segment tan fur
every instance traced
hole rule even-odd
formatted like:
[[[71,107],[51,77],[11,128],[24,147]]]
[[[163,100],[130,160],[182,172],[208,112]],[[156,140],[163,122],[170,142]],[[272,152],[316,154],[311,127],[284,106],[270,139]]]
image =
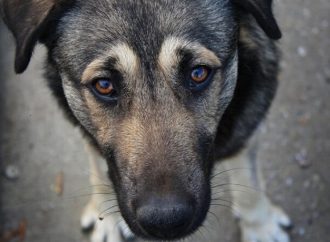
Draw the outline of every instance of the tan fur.
[[[118,148],[120,153],[124,155],[129,164],[137,175],[143,172],[141,170],[143,164],[140,159],[141,159],[140,155],[141,151],[144,151],[144,146],[146,142],[144,134],[144,127],[140,120],[137,118],[132,117],[132,118],[126,120],[120,125],[120,129],[121,137],[118,141]]]
[[[96,78],[97,76],[101,74],[103,69],[105,65],[105,60],[103,59],[96,59],[88,65],[86,69],[84,71],[81,80],[82,84],[88,84],[91,80]]]
[[[170,37],[165,40],[162,45],[158,60],[158,63],[160,67],[164,72],[169,73],[178,63],[178,56],[176,52],[177,51],[179,47],[183,46],[184,42],[180,38]]]
[[[105,77],[110,75],[109,70],[105,70],[107,62],[110,58],[117,60],[115,67],[121,72],[126,74],[131,77],[137,76],[139,66],[139,62],[138,58],[134,52],[127,44],[123,43],[119,43],[110,49],[110,50],[100,57],[91,62],[86,68],[82,74],[81,81],[83,84],[87,84],[91,81],[97,78],[101,77]]]
[[[184,39],[175,37],[170,37],[165,40],[161,48],[160,55],[159,53],[158,63],[161,69],[166,73],[171,73],[171,70],[176,70],[179,63],[179,57],[177,53],[178,49],[184,49],[192,51],[192,53],[195,53],[196,57],[195,61],[200,62],[197,64],[202,64],[214,66],[219,67],[221,66],[221,61],[216,55],[216,54],[199,43],[194,42],[190,42]]]
[[[249,31],[243,26],[241,26],[239,35],[240,35],[239,37],[240,41],[250,49],[257,49],[257,43],[254,42],[250,35],[250,31]]]
[[[96,134],[95,134],[97,139],[102,145],[106,144],[109,140],[110,137],[112,137],[112,132],[110,132],[114,129],[112,128],[108,118],[106,112],[99,102],[97,101],[93,95],[93,94],[86,90],[84,92],[83,90],[83,95],[86,101],[86,104],[90,114],[90,118],[93,125],[96,129]]]
[[[139,65],[139,60],[137,56],[131,48],[131,47],[124,43],[119,44],[113,47],[112,52],[115,53],[115,54],[119,61],[118,64],[118,69],[122,71],[123,72],[125,72],[131,76],[136,76],[138,71]]]

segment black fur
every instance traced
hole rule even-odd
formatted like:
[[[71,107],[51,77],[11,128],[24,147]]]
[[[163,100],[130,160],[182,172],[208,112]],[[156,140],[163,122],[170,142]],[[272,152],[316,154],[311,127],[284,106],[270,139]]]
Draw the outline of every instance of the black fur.
[[[217,137],[215,142],[216,146],[215,155],[216,159],[222,159],[233,155],[243,148],[248,139],[265,116],[274,97],[277,87],[277,81],[279,53],[274,42],[263,35],[256,26],[250,16],[243,14],[240,19],[242,27],[246,28],[251,35],[251,37],[258,47],[257,49],[248,47],[241,39],[238,44],[239,52],[239,64],[237,85],[234,96],[219,125]]]

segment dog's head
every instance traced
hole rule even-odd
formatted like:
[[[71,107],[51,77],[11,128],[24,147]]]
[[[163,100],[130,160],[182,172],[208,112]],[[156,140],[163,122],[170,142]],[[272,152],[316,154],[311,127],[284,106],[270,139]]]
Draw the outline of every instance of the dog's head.
[[[271,12],[271,0],[188,0],[44,0],[2,0],[2,16],[15,36],[17,46],[15,67],[17,72],[23,72],[27,66],[35,44],[39,40],[47,46],[49,53],[48,63],[60,75],[66,99],[72,111],[83,127],[95,140],[108,162],[110,176],[115,186],[122,215],[130,227],[137,235],[149,238],[164,239],[180,238],[194,231],[203,221],[207,213],[210,201],[210,186],[209,181],[212,165],[213,142],[216,137],[218,124],[233,95],[237,77],[237,37],[239,25],[238,11],[250,12],[268,35],[274,39],[281,36]]]

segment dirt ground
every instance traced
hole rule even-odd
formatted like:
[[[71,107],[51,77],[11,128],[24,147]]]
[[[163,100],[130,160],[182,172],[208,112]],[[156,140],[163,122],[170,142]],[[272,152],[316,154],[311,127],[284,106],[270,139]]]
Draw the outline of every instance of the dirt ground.
[[[265,123],[261,128],[261,144],[259,148],[258,157],[263,163],[269,194],[274,202],[282,206],[290,215],[295,225],[290,234],[293,242],[329,242],[330,216],[330,42],[330,0],[292,0],[288,1],[276,0],[276,11],[284,36],[279,43],[283,52],[282,71],[280,77],[280,85],[276,99]],[[1,24],[0,29],[0,91],[0,231],[5,232],[17,228],[21,223],[21,234],[26,227],[26,242],[88,242],[88,235],[81,233],[79,225],[79,216],[91,190],[88,184],[88,169],[87,159],[79,132],[65,120],[41,77],[44,49],[39,47],[36,51],[28,70],[22,75],[16,76],[13,71],[13,61],[14,53],[13,40]],[[218,221],[212,220],[194,237],[189,241],[220,242],[237,242],[239,237],[237,226],[228,209],[217,207],[214,211],[217,215]],[[62,176],[64,189],[62,195],[58,195],[59,183],[55,180],[61,180]]]

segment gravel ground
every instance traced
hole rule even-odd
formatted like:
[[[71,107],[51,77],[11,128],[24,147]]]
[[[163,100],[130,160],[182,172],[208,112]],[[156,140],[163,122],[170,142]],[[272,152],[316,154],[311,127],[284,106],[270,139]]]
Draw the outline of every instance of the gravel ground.
[[[325,242],[329,239],[330,219],[330,161],[330,50],[330,4],[329,0],[293,0],[289,1],[277,0],[276,12],[285,37],[279,43],[283,51],[282,71],[279,91],[267,120],[261,128],[261,144],[257,155],[263,163],[269,193],[273,200],[289,213],[295,225],[291,233],[292,242]],[[0,25],[0,70],[1,76],[0,87],[2,91],[0,100],[0,231],[6,232],[19,227],[21,232],[26,228],[26,242],[63,242],[88,241],[88,236],[81,233],[79,226],[79,215],[91,191],[88,185],[88,171],[87,160],[79,132],[65,120],[41,77],[42,61],[45,49],[37,49],[27,72],[19,76],[13,74],[13,41],[4,28]],[[237,226],[228,209],[215,208],[215,212],[219,220],[212,219],[191,241],[217,242],[221,241],[236,242],[239,236]],[[64,189],[62,195],[58,194],[59,180],[63,180]]]

